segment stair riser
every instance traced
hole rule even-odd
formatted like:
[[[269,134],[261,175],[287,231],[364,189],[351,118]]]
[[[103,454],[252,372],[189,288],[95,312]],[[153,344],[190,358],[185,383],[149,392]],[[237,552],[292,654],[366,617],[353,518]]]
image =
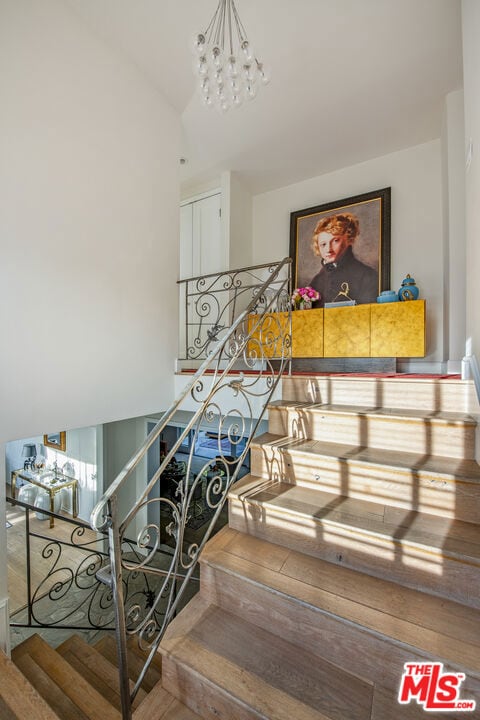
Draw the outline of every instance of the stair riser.
[[[339,443],[348,441],[351,445],[441,456],[472,459],[475,457],[475,425],[461,423],[449,424],[432,420],[419,420],[412,418],[387,418],[369,415],[359,415],[347,413],[324,412],[320,410],[270,407],[269,412],[269,432],[279,435]]]
[[[404,663],[409,661],[441,659],[441,652],[435,656],[374,632],[332,614],[321,612],[295,599],[269,590],[268,586],[252,582],[245,582],[244,578],[234,573],[222,571],[221,567],[213,567],[207,562],[202,565],[202,595],[211,602],[251,622],[268,631],[274,626],[282,629],[283,638],[307,651],[322,657],[349,672],[397,691]],[[480,698],[480,680],[472,676],[470,680],[470,690]],[[459,651],[456,669],[461,669],[463,659]],[[449,645],[447,651],[452,659],[452,649]],[[451,662],[448,667],[454,669]],[[443,642],[448,643],[447,637]]]
[[[478,485],[467,482],[456,481],[413,470],[405,470],[388,466],[368,465],[364,463],[327,457],[313,458],[305,454],[281,450],[267,446],[251,446],[251,471],[253,475],[274,480],[279,479],[293,484],[364,500],[387,504],[469,522],[480,524],[480,505],[478,501]]]
[[[251,720],[263,717],[251,708],[247,708],[227,693],[223,689],[212,684],[181,663],[175,661],[174,657],[163,655],[162,682],[164,688],[193,711],[206,720]]]
[[[429,411],[474,412],[478,404],[473,383],[456,380],[367,378],[315,377],[303,377],[294,376],[282,378],[282,399],[289,401],[310,402],[378,407],[415,408]]]
[[[354,531],[332,523],[324,523],[262,506],[229,498],[229,524],[231,528],[309,555],[413,588],[423,590],[480,609],[480,599],[478,591],[480,584],[480,566],[459,561],[433,550],[419,548],[400,540],[395,542],[389,538]]]

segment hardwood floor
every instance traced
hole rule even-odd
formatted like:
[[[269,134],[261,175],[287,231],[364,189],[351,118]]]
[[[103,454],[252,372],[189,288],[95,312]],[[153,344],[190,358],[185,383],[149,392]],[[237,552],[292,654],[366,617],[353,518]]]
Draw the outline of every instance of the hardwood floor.
[[[84,548],[72,546],[72,534],[78,526],[67,521],[56,520],[54,528],[49,528],[48,521],[38,519],[35,512],[30,512],[30,549],[31,587],[32,595],[38,588],[40,596],[46,594],[56,582],[66,582],[71,574],[67,568],[76,568],[91,552],[93,544]],[[6,520],[12,525],[7,530],[7,555],[10,611],[11,617],[27,605],[27,545],[25,513],[24,509],[7,503]],[[96,541],[99,536],[87,527],[81,539],[82,544],[91,543],[98,545]],[[59,561],[55,574],[44,582],[57,560]],[[58,551],[61,546],[61,559]]]

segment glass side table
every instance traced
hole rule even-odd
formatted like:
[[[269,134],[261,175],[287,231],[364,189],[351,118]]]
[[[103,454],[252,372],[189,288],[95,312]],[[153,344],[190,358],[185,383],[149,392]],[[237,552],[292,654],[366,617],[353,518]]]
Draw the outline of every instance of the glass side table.
[[[43,472],[28,472],[24,470],[16,470],[11,472],[11,489],[12,499],[16,498],[16,487],[17,477],[40,488],[47,492],[49,496],[50,506],[50,512],[54,513],[54,498],[57,493],[64,489],[71,488],[72,492],[72,501],[73,517],[77,517],[78,513],[78,483],[77,479],[66,476],[60,473],[53,475]],[[50,528],[54,528],[54,517],[50,515]]]

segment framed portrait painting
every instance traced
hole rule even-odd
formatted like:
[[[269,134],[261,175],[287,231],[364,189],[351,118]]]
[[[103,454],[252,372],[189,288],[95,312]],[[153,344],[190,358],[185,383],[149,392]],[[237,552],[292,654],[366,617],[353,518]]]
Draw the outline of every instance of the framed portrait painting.
[[[322,307],[329,302],[347,302],[359,304],[375,302],[381,291],[390,288],[390,233],[391,219],[390,210],[391,188],[384,188],[379,190],[297,211],[291,213],[290,233],[290,256],[292,260],[292,282],[294,288],[312,286],[319,294],[319,299],[314,303],[314,307]]]

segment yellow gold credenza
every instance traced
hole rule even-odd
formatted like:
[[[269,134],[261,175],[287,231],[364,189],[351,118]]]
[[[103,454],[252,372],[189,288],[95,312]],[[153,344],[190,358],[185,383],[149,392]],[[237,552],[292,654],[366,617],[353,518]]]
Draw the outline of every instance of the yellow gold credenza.
[[[292,358],[348,357],[424,357],[426,352],[425,329],[425,300],[410,301],[378,304],[367,304],[334,308],[304,310],[292,312]],[[269,357],[277,357],[281,355],[278,339],[287,324],[288,313],[273,313],[263,319],[261,328],[254,332],[249,346],[250,350],[254,348],[255,339],[262,344],[264,354]],[[249,327],[253,329],[257,316],[251,316]]]

